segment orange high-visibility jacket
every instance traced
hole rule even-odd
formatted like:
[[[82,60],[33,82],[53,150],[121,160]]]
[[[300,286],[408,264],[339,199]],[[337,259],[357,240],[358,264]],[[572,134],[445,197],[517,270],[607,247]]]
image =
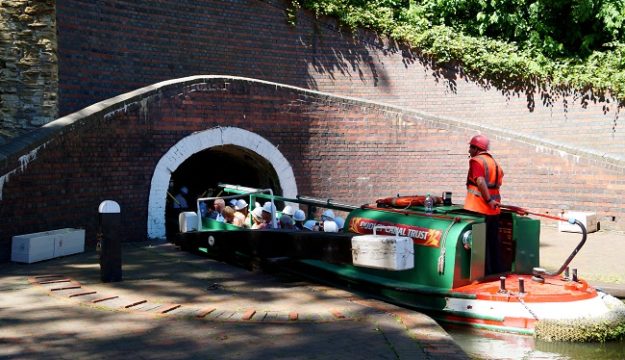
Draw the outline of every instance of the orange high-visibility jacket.
[[[486,153],[482,153],[470,159],[475,161],[483,167],[485,176],[484,177],[489,191],[490,197],[499,202],[502,200],[499,191],[499,189],[502,183],[503,171],[490,154]],[[487,215],[495,215],[500,213],[500,208],[491,209],[482,197],[481,193],[476,183],[476,179],[471,178],[470,169],[467,178],[467,194],[464,206],[465,209]]]

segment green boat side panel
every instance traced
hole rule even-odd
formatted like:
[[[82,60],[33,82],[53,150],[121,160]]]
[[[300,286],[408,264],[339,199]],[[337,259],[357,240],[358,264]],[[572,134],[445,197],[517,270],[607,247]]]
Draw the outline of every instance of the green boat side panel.
[[[226,223],[218,221],[213,219],[207,218],[205,218],[205,217],[201,219],[202,223],[202,227],[200,231],[221,230],[242,230],[242,228]]]
[[[363,207],[334,207],[349,212],[343,232],[357,234],[372,234],[375,225],[394,226],[400,231],[399,236],[411,237],[414,245],[414,268],[400,271],[394,271],[350,265],[350,252],[349,238],[341,240],[347,260],[341,258],[340,263],[316,260],[304,261],[311,265],[332,272],[345,278],[379,287],[379,291],[387,291],[390,297],[410,305],[415,294],[432,292],[432,302],[426,307],[439,308],[441,299],[434,296],[434,292],[444,293],[485,277],[486,227],[484,216],[464,210],[461,206],[435,206],[434,215],[427,216],[421,206],[414,206],[407,209],[391,209]],[[228,245],[226,250],[244,253],[257,251],[257,256],[267,253],[273,257],[286,255],[278,250],[298,248],[297,259],[306,259],[300,254],[312,254],[311,259],[321,259],[319,253],[331,248],[328,244],[337,239],[319,239],[315,242],[305,241],[292,234],[275,232],[268,238],[251,230],[247,230],[211,219],[202,218],[200,232],[215,232],[219,234],[219,239],[228,233],[230,240],[217,243],[223,246]],[[502,254],[502,260],[512,272],[529,273],[539,265],[539,246],[540,224],[538,220],[502,210],[500,225],[500,237],[505,249]],[[471,249],[465,249],[461,240],[470,233]],[[270,197],[264,194],[250,195],[250,204],[254,204],[254,199]],[[301,199],[288,199],[275,196],[274,200],[289,200],[304,203]],[[390,235],[381,228],[378,235]],[[271,240],[267,246],[262,246],[265,240]],[[228,230],[238,230],[235,234]]]
[[[486,231],[486,227],[485,223],[476,223],[471,224],[471,249],[465,249],[461,237],[457,242],[456,249],[455,270],[453,284],[453,288],[455,288],[469,284],[473,281],[482,278],[485,274],[485,251],[486,241],[485,237]]]
[[[465,253],[460,240],[463,233],[471,229],[471,221],[458,217],[430,217],[422,215],[408,215],[401,213],[368,209],[355,209],[347,217],[345,230],[361,234],[372,234],[374,225],[399,225],[404,232],[400,235],[413,237],[415,260],[415,265],[413,269],[401,271],[391,271],[361,267],[356,267],[353,271],[374,276],[412,284],[419,284],[435,288],[450,289],[454,286],[455,274],[467,274],[466,279],[456,279],[456,281],[469,282],[468,271],[462,271],[458,268],[462,267],[469,268],[470,256],[468,252],[460,256],[461,263],[458,263],[457,252]],[[466,257],[464,265],[462,263],[462,256]],[[441,264],[443,271],[438,271]],[[377,234],[388,234],[380,232]]]
[[[513,271],[519,273],[531,274],[533,268],[539,266],[540,221],[538,220],[523,216],[515,216],[513,218],[513,235],[516,246],[516,253]]]
[[[397,302],[410,307],[416,307],[427,310],[439,310],[445,307],[446,302],[445,297],[458,297],[474,299],[476,295],[457,293],[445,289],[408,283],[391,279],[387,276],[381,277],[363,272],[361,267],[348,267],[344,265],[332,264],[323,261],[315,260],[303,260],[302,263],[309,265],[358,284],[358,288],[366,290],[393,299]],[[416,297],[420,300],[415,301]]]
[[[486,224],[484,223],[473,224],[472,231],[471,263],[470,268],[470,279],[475,280],[484,277],[485,273],[485,265],[486,243]]]

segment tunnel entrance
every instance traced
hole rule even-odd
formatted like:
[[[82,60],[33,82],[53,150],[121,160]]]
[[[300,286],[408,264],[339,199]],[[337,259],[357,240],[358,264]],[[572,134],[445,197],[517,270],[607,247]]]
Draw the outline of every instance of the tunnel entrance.
[[[182,187],[187,187],[188,193],[185,197],[189,207],[186,211],[196,211],[196,198],[218,196],[221,189],[217,187],[219,183],[224,183],[264,189],[271,188],[276,195],[282,195],[282,191],[277,173],[267,160],[248,149],[234,145],[224,145],[207,149],[194,154],[186,160],[172,173],[169,186],[169,191],[172,196],[179,194]],[[179,212],[168,206],[166,217],[166,229],[177,229],[178,223],[177,216]],[[167,203],[173,205],[170,196]]]
[[[272,188],[276,194],[286,197],[297,197],[298,191],[292,167],[276,146],[259,135],[244,129],[233,127],[217,127],[193,133],[181,139],[161,157],[155,167],[151,182],[148,206],[147,227],[148,239],[162,239],[166,237],[166,209],[182,185],[189,187],[188,205],[195,207],[197,195],[209,196],[210,191],[217,191],[217,184],[221,182],[260,188]]]

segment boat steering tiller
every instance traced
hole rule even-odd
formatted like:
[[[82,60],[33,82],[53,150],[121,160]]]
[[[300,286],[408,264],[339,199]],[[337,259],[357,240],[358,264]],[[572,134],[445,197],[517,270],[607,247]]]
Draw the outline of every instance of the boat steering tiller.
[[[572,218],[567,219],[551,215],[532,212],[520,207],[509,205],[501,205],[501,208],[509,210],[523,216],[528,215],[532,215],[546,218],[558,221],[568,222],[571,224],[575,224],[579,226],[582,232],[582,238],[580,242],[558,270],[554,272],[548,272],[546,269],[537,267],[533,268],[532,273],[533,275],[532,280],[538,282],[544,282],[543,275],[554,276],[561,275],[585,243],[587,238],[587,230],[583,223],[576,219]]]

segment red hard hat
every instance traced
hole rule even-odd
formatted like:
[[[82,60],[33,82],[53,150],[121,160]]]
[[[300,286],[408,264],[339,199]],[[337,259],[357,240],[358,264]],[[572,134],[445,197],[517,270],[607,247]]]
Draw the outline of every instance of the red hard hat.
[[[488,150],[490,141],[489,140],[486,136],[482,135],[476,135],[471,139],[469,144],[474,146],[482,150]]]

